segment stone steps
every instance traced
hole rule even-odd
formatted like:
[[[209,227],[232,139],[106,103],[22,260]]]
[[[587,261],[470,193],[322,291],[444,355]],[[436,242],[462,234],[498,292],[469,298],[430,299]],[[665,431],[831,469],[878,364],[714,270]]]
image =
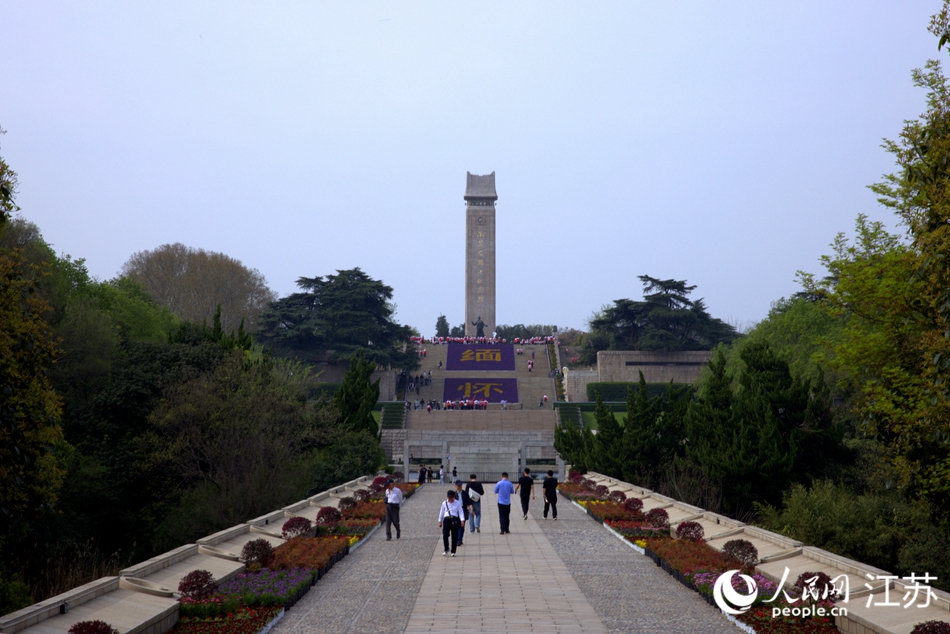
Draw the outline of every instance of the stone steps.
[[[556,397],[556,391],[545,345],[523,346],[526,355],[516,357],[516,370],[504,372],[465,372],[438,370],[439,360],[445,368],[447,345],[424,345],[416,349],[426,348],[428,357],[421,359],[421,368],[416,373],[432,371],[432,385],[425,387],[421,387],[418,394],[414,392],[407,394],[407,401],[412,402],[418,399],[425,401],[432,400],[441,401],[443,396],[443,379],[448,378],[517,378],[519,386],[519,402],[527,409],[538,409],[538,404],[544,395],[548,396],[547,408],[550,409]],[[532,372],[528,372],[527,365],[532,350],[535,350],[535,367]]]

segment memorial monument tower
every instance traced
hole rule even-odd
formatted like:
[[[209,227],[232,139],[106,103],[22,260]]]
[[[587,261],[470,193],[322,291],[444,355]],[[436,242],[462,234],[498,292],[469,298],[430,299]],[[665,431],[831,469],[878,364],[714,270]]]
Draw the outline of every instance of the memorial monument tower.
[[[466,275],[465,330],[467,336],[474,336],[480,334],[491,336],[496,327],[495,288],[495,202],[498,198],[495,189],[495,175],[493,171],[490,175],[480,176],[467,173],[467,182],[465,195],[466,205]]]

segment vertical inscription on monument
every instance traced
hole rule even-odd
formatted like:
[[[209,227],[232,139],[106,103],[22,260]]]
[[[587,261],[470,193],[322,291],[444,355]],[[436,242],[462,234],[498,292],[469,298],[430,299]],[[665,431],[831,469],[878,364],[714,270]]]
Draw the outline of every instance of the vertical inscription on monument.
[[[493,171],[490,175],[481,176],[468,173],[465,197],[466,203],[466,290],[465,327],[466,335],[475,336],[478,332],[480,324],[484,336],[491,336],[496,326],[495,295],[495,203],[497,196],[495,189],[495,175]]]

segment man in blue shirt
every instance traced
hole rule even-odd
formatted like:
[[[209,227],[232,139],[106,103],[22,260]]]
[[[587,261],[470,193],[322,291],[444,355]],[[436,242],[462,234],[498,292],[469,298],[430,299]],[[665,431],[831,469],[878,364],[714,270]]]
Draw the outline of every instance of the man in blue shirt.
[[[508,479],[508,473],[504,472],[500,481],[495,484],[494,491],[497,497],[500,525],[502,535],[511,533],[509,529],[511,500],[511,496],[514,492],[514,486]]]

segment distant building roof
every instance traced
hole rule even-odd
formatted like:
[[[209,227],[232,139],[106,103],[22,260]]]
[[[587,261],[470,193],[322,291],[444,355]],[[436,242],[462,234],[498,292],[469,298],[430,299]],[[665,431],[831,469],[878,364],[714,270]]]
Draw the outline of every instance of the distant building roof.
[[[495,174],[493,171],[491,174],[482,176],[467,173],[467,184],[464,198],[467,200],[475,198],[480,199],[488,198],[496,201],[498,197],[495,188]]]

